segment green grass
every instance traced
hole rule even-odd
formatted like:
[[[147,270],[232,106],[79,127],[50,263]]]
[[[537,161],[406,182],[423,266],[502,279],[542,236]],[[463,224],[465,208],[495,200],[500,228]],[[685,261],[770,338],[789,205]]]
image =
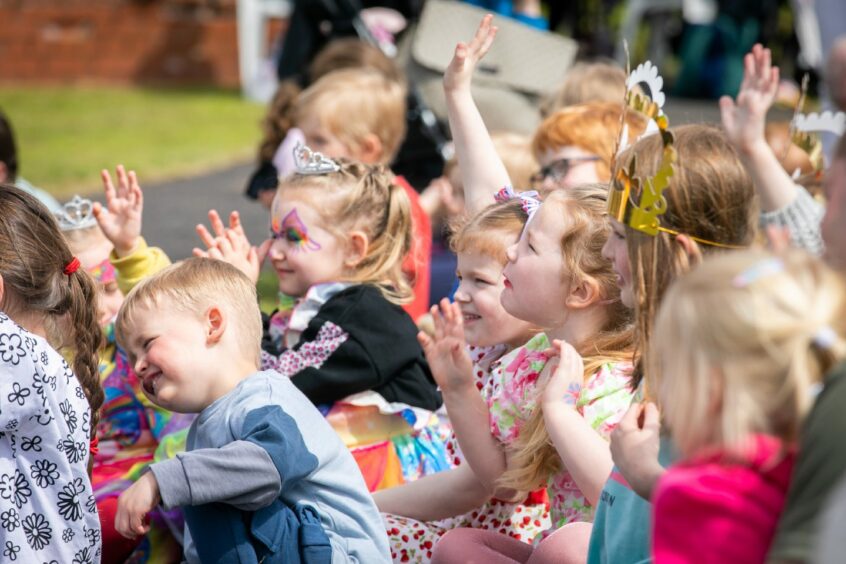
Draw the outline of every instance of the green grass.
[[[278,294],[278,286],[279,282],[276,274],[272,269],[264,268],[261,273],[257,285],[257,289],[259,298],[260,308],[263,312],[270,313],[277,308],[279,303]]]
[[[20,164],[19,173],[29,181],[62,199],[76,192],[84,193],[100,190],[98,171],[121,163],[136,170],[145,183],[190,175],[244,161],[253,157],[260,137],[259,121],[264,110],[262,105],[244,101],[236,92],[207,89],[132,89],[89,87],[5,87],[0,89],[0,106],[12,122],[17,138]]]

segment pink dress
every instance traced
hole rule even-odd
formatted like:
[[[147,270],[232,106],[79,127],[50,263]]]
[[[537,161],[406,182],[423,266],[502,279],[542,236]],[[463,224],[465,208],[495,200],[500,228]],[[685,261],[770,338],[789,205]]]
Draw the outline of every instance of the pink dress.
[[[544,352],[549,346],[546,336],[541,333],[523,347],[502,361],[503,369],[493,374],[492,391],[488,399],[492,435],[505,444],[511,444],[519,435],[522,426],[537,408],[539,390],[537,383],[548,360]],[[631,404],[634,393],[630,388],[631,368],[630,363],[607,363],[580,384],[572,384],[564,399],[606,440]],[[582,521],[593,522],[593,509],[566,469],[550,478],[547,483],[550,506],[551,525],[533,540],[538,542],[559,528],[569,523]]]
[[[749,447],[742,456],[736,454],[731,458],[724,452],[709,452],[673,466],[659,479],[653,499],[653,550],[655,564],[687,563],[764,562],[783,507],[795,459],[794,449],[775,437],[764,435],[751,436]]]
[[[394,562],[409,562],[420,564],[430,562],[435,545],[446,532],[456,528],[466,527],[499,532],[529,544],[541,532],[550,527],[549,508],[544,496],[533,495],[521,502],[508,502],[492,499],[476,509],[465,514],[437,521],[424,522],[397,515],[382,513],[385,523]],[[500,370],[501,363],[519,352],[523,347],[503,356],[506,351],[504,346],[482,348],[470,346],[469,351],[474,367],[474,377],[477,389],[488,402],[493,389],[492,382],[494,373]],[[447,444],[447,451],[454,467],[460,465],[463,459],[455,437],[451,436]],[[537,351],[549,348],[536,342]],[[544,362],[534,367],[542,370]]]

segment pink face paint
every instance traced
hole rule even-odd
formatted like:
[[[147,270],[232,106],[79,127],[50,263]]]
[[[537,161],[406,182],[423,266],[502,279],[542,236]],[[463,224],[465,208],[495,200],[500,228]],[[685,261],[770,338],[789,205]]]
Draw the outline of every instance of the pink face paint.
[[[116,272],[110,261],[107,259],[87,270],[96,281],[104,285],[111,283],[116,281]]]
[[[293,250],[317,251],[321,249],[321,245],[309,237],[307,227],[299,217],[294,207],[282,220],[280,225],[278,218],[274,217],[271,224],[271,228],[273,237],[279,239],[284,238],[293,245]]]

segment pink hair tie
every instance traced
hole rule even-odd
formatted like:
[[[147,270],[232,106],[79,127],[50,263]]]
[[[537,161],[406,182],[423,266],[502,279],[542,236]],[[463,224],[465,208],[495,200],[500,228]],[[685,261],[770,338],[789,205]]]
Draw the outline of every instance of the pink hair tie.
[[[76,272],[80,266],[80,262],[78,258],[74,256],[70,262],[64,267],[63,272],[65,275],[69,276]]]

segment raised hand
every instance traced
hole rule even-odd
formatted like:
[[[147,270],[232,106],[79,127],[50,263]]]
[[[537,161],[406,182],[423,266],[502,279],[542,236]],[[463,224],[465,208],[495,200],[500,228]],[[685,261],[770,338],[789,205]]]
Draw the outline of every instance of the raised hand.
[[[559,406],[563,402],[575,405],[575,402],[565,402],[566,397],[574,397],[574,391],[577,395],[584,377],[584,364],[581,356],[568,342],[556,340],[553,343],[553,353],[559,357],[558,365],[551,374],[545,385],[542,396],[543,404],[555,404]]]
[[[730,97],[724,96],[719,100],[723,126],[730,141],[741,154],[751,152],[758,145],[766,142],[764,134],[766,117],[767,112],[775,100],[779,82],[779,68],[772,66],[771,51],[757,43],[744,59],[744,77],[736,101],[732,101]]]
[[[106,208],[98,202],[94,202],[93,214],[105,236],[112,244],[116,253],[120,258],[129,254],[134,250],[141,233],[143,205],[143,194],[134,171],[127,172],[122,165],[118,165],[116,169],[117,181],[117,189],[113,183],[109,171],[104,168],[101,172],[101,178],[103,183],[106,200]]]
[[[132,539],[145,534],[149,531],[150,527],[145,521],[147,515],[160,501],[160,494],[158,484],[152,472],[147,472],[121,494],[118,499],[118,505],[115,518],[115,528],[122,536]]]
[[[193,255],[200,257],[213,258],[227,262],[242,271],[255,284],[258,280],[261,266],[267,254],[273,239],[266,239],[259,248],[252,246],[245,235],[238,211],[231,211],[229,219],[229,228],[225,227],[223,222],[216,210],[210,210],[208,216],[214,235],[202,224],[196,225],[196,232],[208,249],[193,248]]]
[[[488,13],[482,20],[473,38],[469,44],[460,41],[456,46],[454,56],[444,74],[444,87],[447,92],[465,89],[469,91],[473,72],[476,66],[489,50],[497,32],[498,28],[492,25],[493,16]]]
[[[434,322],[434,337],[430,337],[424,332],[418,333],[418,340],[422,346],[434,378],[441,390],[445,392],[460,389],[467,386],[473,387],[472,363],[466,351],[466,342],[464,337],[463,320],[458,304],[449,302],[446,298],[440,301],[440,309],[437,305],[432,307],[430,311]]]

